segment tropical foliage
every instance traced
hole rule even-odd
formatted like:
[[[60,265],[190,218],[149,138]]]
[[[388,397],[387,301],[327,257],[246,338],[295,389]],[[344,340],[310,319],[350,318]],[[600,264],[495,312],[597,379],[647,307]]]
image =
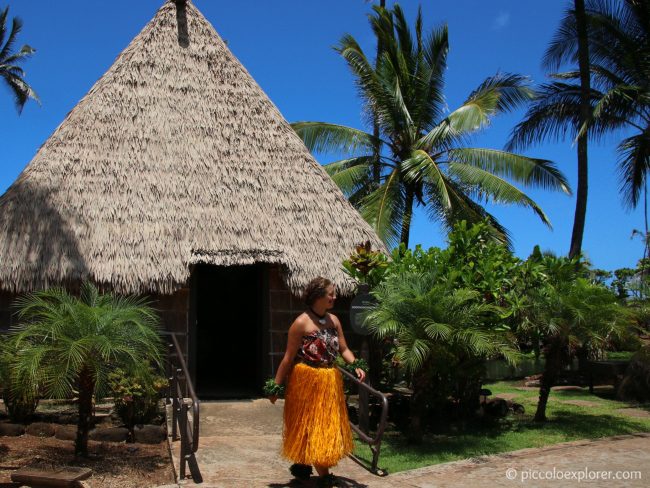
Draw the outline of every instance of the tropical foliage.
[[[545,358],[536,420],[544,421],[549,391],[574,358],[593,359],[601,356],[604,348],[613,347],[638,335],[635,318],[606,284],[593,277],[593,272],[580,260],[542,253],[537,247],[528,259],[523,261],[513,256],[506,246],[491,239],[489,225],[486,221],[472,226],[462,221],[450,232],[447,249],[432,248],[425,251],[420,246],[411,251],[403,246],[394,250],[379,285],[372,292],[377,301],[373,310],[367,315],[366,324],[379,340],[393,343],[391,362],[400,366],[413,392],[411,399],[409,438],[418,441],[425,426],[424,413],[442,414],[443,418],[471,418],[478,409],[481,384],[485,374],[485,361],[490,358],[504,358],[513,363],[520,357],[520,350],[531,351]],[[454,399],[454,409],[449,411],[449,398]]]
[[[25,80],[25,75],[24,70],[19,65],[36,51],[28,45],[24,45],[15,53],[14,48],[18,35],[22,29],[22,21],[18,18],[13,18],[10,30],[7,24],[9,9],[7,6],[4,10],[0,11],[0,77],[9,88],[14,98],[14,102],[18,111],[21,112],[25,104],[30,98],[34,100],[39,101],[38,97],[32,88]]]
[[[426,252],[418,248],[413,252],[402,247],[394,252],[383,282],[372,292],[378,303],[367,317],[368,327],[381,339],[390,339],[396,343],[392,359],[405,370],[412,390],[409,437],[416,442],[422,437],[424,412],[442,413],[450,396],[457,400],[457,408],[453,414],[468,417],[477,409],[484,363],[488,357],[505,357],[514,362],[517,356],[517,347],[515,338],[502,323],[505,310],[499,306],[497,298],[504,286],[505,273],[500,273],[494,268],[505,269],[497,264],[507,249],[489,238],[489,227],[486,222],[470,228],[462,221],[450,235],[449,246],[445,251],[433,248]],[[485,272],[484,286],[476,287],[477,276]],[[465,249],[472,249],[472,254],[464,255]]]
[[[68,398],[76,391],[79,398],[79,418],[75,449],[76,455],[88,456],[88,433],[91,426],[93,396],[102,397],[107,391],[109,373],[119,367],[139,377],[148,375],[150,366],[161,367],[161,342],[157,330],[158,317],[155,313],[143,300],[131,297],[121,297],[108,293],[102,295],[94,285],[85,282],[78,298],[61,289],[52,289],[28,295],[16,301],[20,324],[12,330],[12,339],[15,349],[15,356],[11,365],[12,383],[18,393],[25,391],[40,392],[51,397]]]
[[[569,192],[569,187],[564,177],[551,162],[493,149],[468,147],[466,143],[474,133],[487,127],[495,116],[509,111],[532,98],[532,93],[522,76],[504,73],[489,77],[474,90],[460,107],[447,114],[443,90],[449,44],[447,26],[442,26],[425,33],[421,12],[417,17],[414,30],[409,26],[401,8],[396,4],[391,11],[375,6],[369,21],[381,49],[374,65],[351,35],[343,36],[336,49],[348,64],[364,105],[365,123],[377,125],[374,133],[326,122],[297,122],[292,125],[310,150],[319,153],[345,154],[344,159],[326,165],[326,170],[386,243],[393,246],[401,242],[408,245],[414,207],[423,206],[431,219],[439,221],[450,230],[455,222],[462,220],[474,223],[487,219],[493,235],[503,242],[507,242],[507,231],[481,205],[487,202],[518,204],[532,209],[546,224],[551,225],[541,208],[508,180],[529,186]]]
[[[15,347],[9,337],[0,333],[0,394],[10,421],[17,423],[24,423],[29,421],[35,412],[38,405],[38,399],[37,392],[30,389],[24,389],[20,390],[14,385],[11,373],[11,366],[15,357]]]
[[[361,284],[367,285],[370,289],[375,288],[383,279],[384,274],[388,265],[387,257],[381,252],[376,250],[372,250],[370,241],[368,241],[363,244],[358,245],[355,250],[348,259],[343,261],[343,266],[347,274]]]
[[[535,280],[527,283],[525,289],[515,290],[523,299],[516,311],[518,333],[521,339],[539,341],[545,360],[545,368],[541,379],[539,400],[535,417],[538,422],[546,420],[546,407],[551,388],[556,384],[563,369],[569,366],[574,358],[582,354],[586,357],[593,356],[615,339],[623,335],[631,324],[629,312],[618,302],[616,295],[604,285],[594,283],[586,278],[587,272],[578,260],[539,253],[537,249],[528,260],[528,270],[536,268]]]
[[[131,441],[135,438],[134,429],[137,424],[149,424],[159,413],[160,392],[169,384],[166,378],[157,374],[153,368],[139,371],[135,374],[127,372],[121,368],[117,368],[108,375],[108,385],[114,400],[115,411],[128,429]]]

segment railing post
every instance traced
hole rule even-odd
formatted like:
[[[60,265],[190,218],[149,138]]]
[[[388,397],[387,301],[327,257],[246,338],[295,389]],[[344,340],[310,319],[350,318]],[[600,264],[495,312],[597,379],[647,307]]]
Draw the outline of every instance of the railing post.
[[[186,475],[187,454],[189,450],[187,444],[187,435],[181,435],[180,458],[180,479],[185,479]],[[187,424],[187,410],[184,400],[180,405],[180,419],[181,429],[186,428]]]
[[[369,395],[368,391],[362,388],[358,388],[358,397],[359,401],[358,410],[358,414],[359,428],[365,433],[369,436]]]
[[[173,396],[172,399],[172,440],[177,442],[178,438],[178,418],[180,407],[177,396]]]
[[[172,411],[172,430],[171,434],[173,442],[180,440],[179,480],[191,476],[200,484],[202,478],[194,454],[197,451],[200,433],[199,428],[199,401],[196,395],[190,378],[185,359],[182,353],[177,339],[174,333],[167,333],[171,338],[170,350],[168,365],[169,391],[167,400],[171,403]],[[189,425],[189,405],[185,398],[192,399],[192,426]],[[188,467],[191,473],[188,474]]]

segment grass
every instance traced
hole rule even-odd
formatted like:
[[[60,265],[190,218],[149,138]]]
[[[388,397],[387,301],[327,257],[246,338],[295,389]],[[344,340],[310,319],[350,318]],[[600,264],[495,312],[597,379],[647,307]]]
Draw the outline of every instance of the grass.
[[[620,351],[614,352],[611,351],[607,352],[607,359],[610,360],[630,360],[632,357],[636,352],[634,351]]]
[[[533,421],[538,395],[538,390],[518,390],[519,382],[498,382],[486,385],[495,395],[506,393],[516,394],[514,401],[523,405],[526,412],[522,415],[510,415],[506,418],[476,425],[465,430],[440,435],[426,434],[422,444],[417,446],[408,444],[398,432],[390,429],[384,436],[378,465],[390,473],[452,461],[528,448],[546,446],[563,442],[650,431],[650,418],[627,417],[616,410],[640,406],[608,398],[604,395],[590,395],[587,388],[576,391],[552,391],[547,408],[547,422],[541,425]],[[369,462],[372,458],[368,446],[357,442],[355,452],[358,457]],[[587,401],[595,405],[579,406],[560,403],[572,400]],[[639,407],[650,411],[649,405]]]

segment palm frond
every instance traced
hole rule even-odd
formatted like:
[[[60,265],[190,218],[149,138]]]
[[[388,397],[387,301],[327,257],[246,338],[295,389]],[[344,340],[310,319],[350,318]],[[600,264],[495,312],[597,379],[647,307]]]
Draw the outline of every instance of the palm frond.
[[[366,153],[371,152],[376,144],[381,142],[372,135],[360,130],[345,126],[321,122],[295,122],[290,125],[312,153],[333,153],[354,154],[359,152]]]
[[[650,169],[650,130],[647,130],[640,134],[634,135],[625,139],[619,144],[618,149],[619,155],[618,168],[620,183],[620,192],[627,207],[634,208],[639,204],[641,194],[646,182],[647,174]]]
[[[520,75],[510,74],[499,74],[488,78],[474,91],[470,95],[460,108],[453,112],[448,117],[455,129],[460,132],[471,132],[487,126],[494,115],[511,111],[521,105],[528,102],[534,98],[534,91],[527,86],[527,78]]]
[[[350,158],[330,163],[323,166],[328,174],[348,198],[362,187],[366,185],[371,178],[372,165],[375,160],[374,156],[363,156],[356,158]]]
[[[372,226],[379,237],[390,247],[396,246],[399,242],[401,225],[404,209],[404,197],[400,182],[400,178],[399,171],[393,170],[386,178],[379,188],[366,197],[361,203],[360,212],[364,219]]]
[[[483,148],[456,148],[448,151],[448,156],[450,161],[477,167],[496,175],[512,179],[525,185],[563,192],[570,195],[571,191],[568,181],[561,171],[549,160],[533,158],[509,152]]]
[[[542,65],[551,72],[557,71],[565,63],[577,63],[577,30],[574,9],[567,9],[546,51],[543,56]]]

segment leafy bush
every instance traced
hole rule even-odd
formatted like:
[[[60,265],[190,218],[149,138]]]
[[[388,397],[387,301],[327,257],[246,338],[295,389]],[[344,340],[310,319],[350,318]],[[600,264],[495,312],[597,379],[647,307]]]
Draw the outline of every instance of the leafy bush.
[[[644,403],[650,401],[650,346],[645,346],[633,356],[619,387],[617,394],[619,398],[626,400],[631,400]]]
[[[11,366],[15,356],[15,344],[7,337],[0,336],[0,392],[8,415],[11,421],[17,423],[26,423],[32,418],[38,405],[38,393],[31,388],[16,388],[20,384],[14,380],[11,373]]]
[[[160,392],[167,386],[166,378],[156,375],[152,369],[147,373],[128,373],[121,369],[117,369],[108,375],[109,386],[114,398],[115,410],[124,424],[132,433],[135,426],[139,424],[151,423],[159,413]]]
[[[348,275],[349,275],[360,283],[368,285],[371,289],[378,285],[383,279],[383,276],[388,265],[387,256],[378,250],[372,251],[370,240],[355,247],[355,251],[347,260],[343,261],[343,266]]]

